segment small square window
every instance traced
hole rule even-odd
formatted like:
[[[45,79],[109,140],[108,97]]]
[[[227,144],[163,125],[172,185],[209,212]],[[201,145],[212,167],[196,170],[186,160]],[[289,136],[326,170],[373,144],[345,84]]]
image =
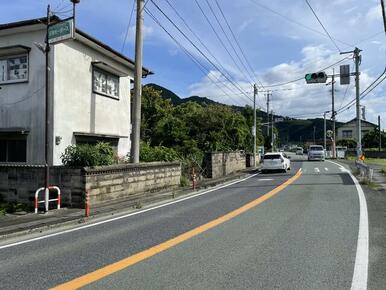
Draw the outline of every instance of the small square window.
[[[28,59],[27,55],[22,55],[20,56],[12,56],[4,57],[0,58],[0,84],[5,83],[10,83],[26,81],[28,80]]]
[[[119,98],[119,77],[108,72],[104,71],[100,69],[94,68],[93,73],[93,90],[96,94],[97,93],[115,98]]]
[[[26,136],[12,135],[5,136],[0,136],[0,162],[27,162],[27,143]]]

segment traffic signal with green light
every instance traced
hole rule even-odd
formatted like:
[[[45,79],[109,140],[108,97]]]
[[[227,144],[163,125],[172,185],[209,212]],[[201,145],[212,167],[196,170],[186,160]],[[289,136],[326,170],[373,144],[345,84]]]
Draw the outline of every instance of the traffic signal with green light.
[[[307,84],[316,83],[326,83],[327,79],[327,76],[325,72],[317,72],[315,73],[309,73],[305,75],[305,79],[307,83]]]

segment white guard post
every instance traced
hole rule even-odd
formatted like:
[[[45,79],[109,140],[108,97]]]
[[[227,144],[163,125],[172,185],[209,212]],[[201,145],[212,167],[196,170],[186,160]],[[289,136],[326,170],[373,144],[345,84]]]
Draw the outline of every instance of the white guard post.
[[[44,203],[45,205],[45,211],[48,212],[49,208],[49,202],[57,201],[57,209],[60,209],[61,197],[61,192],[59,188],[55,186],[49,186],[47,189],[43,187],[38,189],[35,193],[35,213],[38,213],[38,207],[39,203]],[[50,190],[56,190],[58,194],[58,197],[55,199],[49,199],[49,194]],[[44,200],[39,201],[38,197],[40,192],[41,192],[44,191],[45,193]]]

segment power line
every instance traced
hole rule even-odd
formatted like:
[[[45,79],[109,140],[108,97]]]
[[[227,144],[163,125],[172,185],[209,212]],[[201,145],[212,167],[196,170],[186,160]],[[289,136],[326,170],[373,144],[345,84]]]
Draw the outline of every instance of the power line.
[[[251,77],[251,75],[248,71],[248,69],[245,65],[243,61],[241,59],[234,46],[227,33],[226,33],[224,28],[213,9],[208,0],[205,0],[209,8],[217,23],[220,28],[233,51],[237,58],[240,62],[244,69],[245,70],[241,69],[240,68],[236,61],[235,63],[239,70],[244,76],[245,77],[251,81],[251,85],[253,85],[254,81],[253,82],[253,77]],[[248,75],[246,75],[246,73],[247,71],[248,73]]]
[[[158,11],[160,11],[165,18],[177,29],[192,46],[218,71],[234,86],[242,93],[244,92],[244,96],[245,96],[252,101],[252,99],[242,90],[238,84],[237,84],[226,75],[223,73],[221,71],[215,63],[206,56],[198,46],[194,43],[192,41],[174,22],[170,17],[166,15],[164,11],[152,0],[150,0],[155,7],[156,7]]]
[[[146,7],[145,11],[152,19],[155,23],[159,25],[164,31],[182,50],[198,67],[204,74],[204,75],[208,74],[206,70],[210,71],[194,57],[181,43],[167,31],[167,30],[158,20]],[[214,84],[220,88],[225,94],[226,96],[231,97],[224,91],[223,87],[219,86],[215,81]],[[209,74],[208,77],[211,81],[212,79],[210,75]]]
[[[217,0],[215,0],[217,6],[227,26],[230,31],[232,36],[242,55],[250,71],[255,78],[259,83],[261,87],[264,87],[262,83],[257,77],[254,71],[243,50],[230,25],[222,9]]]
[[[282,86],[293,83],[297,82],[301,80],[304,80],[304,76],[297,78],[296,79],[281,83],[274,84],[270,85],[265,85],[266,88],[281,86]],[[322,71],[330,68],[342,62],[347,59],[351,58],[350,57],[346,57],[324,68],[318,69],[316,70],[318,71]]]
[[[135,6],[135,0],[133,0],[133,3],[129,18],[129,20],[126,31],[124,39],[121,50],[121,53],[123,53],[126,43],[130,28],[132,19]]]
[[[310,4],[308,0],[305,0],[305,1],[311,10],[313,14],[322,27],[325,32],[328,36],[331,41],[335,46],[340,53],[341,51],[339,47],[338,47],[336,43],[333,39],[330,34],[325,27],[319,18],[314,10]]]
[[[338,111],[343,107],[343,104],[347,96],[347,93],[350,87],[351,87],[351,83],[350,85],[347,85],[344,95],[343,99],[342,100],[339,108]]]
[[[208,23],[221,45],[227,53],[236,67],[247,80],[248,78],[243,71],[239,66],[236,61],[235,59],[228,49],[223,41],[219,35],[208,17],[202,7],[197,0],[194,0],[196,4],[201,12],[205,19]]]
[[[231,96],[227,93],[225,92],[224,88],[214,81],[210,74],[207,75],[207,72],[210,72],[210,70],[197,60],[192,53],[191,53],[173,36],[171,34],[160,22],[146,7],[145,11],[152,19],[155,23],[159,25],[170,38],[179,46],[182,50],[198,67],[216,86],[224,92],[227,97],[231,98]],[[230,92],[231,90],[228,86],[225,86]],[[243,96],[246,96],[244,91],[243,93],[242,91]],[[247,101],[252,101],[249,97]]]
[[[38,89],[37,90],[33,92],[29,95],[19,100],[14,102],[1,104],[0,107],[5,106],[9,106],[17,104],[25,101],[29,99],[35,95],[37,93],[44,88],[45,88],[45,85],[44,85]]]
[[[318,34],[323,36],[325,37],[329,37],[324,33],[319,31],[303,24],[284,15],[262,4],[257,2],[254,0],[250,0],[253,4],[260,7],[278,16],[279,16],[287,21],[297,25],[303,28]],[[333,39],[340,43],[350,47],[355,47],[352,45],[342,41],[335,38]]]
[[[190,26],[176,9],[170,2],[169,0],[165,0],[166,2],[169,6],[174,12],[182,22],[184,25],[196,39],[202,46],[206,51],[213,59],[220,68],[231,78],[231,76],[229,72],[223,67],[221,63],[211,51],[205,44],[198,35],[194,32]],[[225,81],[219,81],[222,83]]]

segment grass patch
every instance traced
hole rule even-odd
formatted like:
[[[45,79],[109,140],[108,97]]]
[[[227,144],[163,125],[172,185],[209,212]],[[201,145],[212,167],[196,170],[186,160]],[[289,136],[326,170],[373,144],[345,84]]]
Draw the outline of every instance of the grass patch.
[[[366,184],[370,189],[375,190],[379,190],[380,186],[379,188],[379,185],[373,182],[366,182]]]
[[[382,158],[365,158],[365,159],[364,163],[367,164],[379,165],[383,166],[383,172],[386,173],[386,159]],[[349,156],[348,155],[347,160],[351,160],[354,161],[358,159],[354,156]]]
[[[384,167],[383,169],[386,169],[386,159],[374,158],[366,158],[365,161],[365,163],[377,165],[380,165]]]

